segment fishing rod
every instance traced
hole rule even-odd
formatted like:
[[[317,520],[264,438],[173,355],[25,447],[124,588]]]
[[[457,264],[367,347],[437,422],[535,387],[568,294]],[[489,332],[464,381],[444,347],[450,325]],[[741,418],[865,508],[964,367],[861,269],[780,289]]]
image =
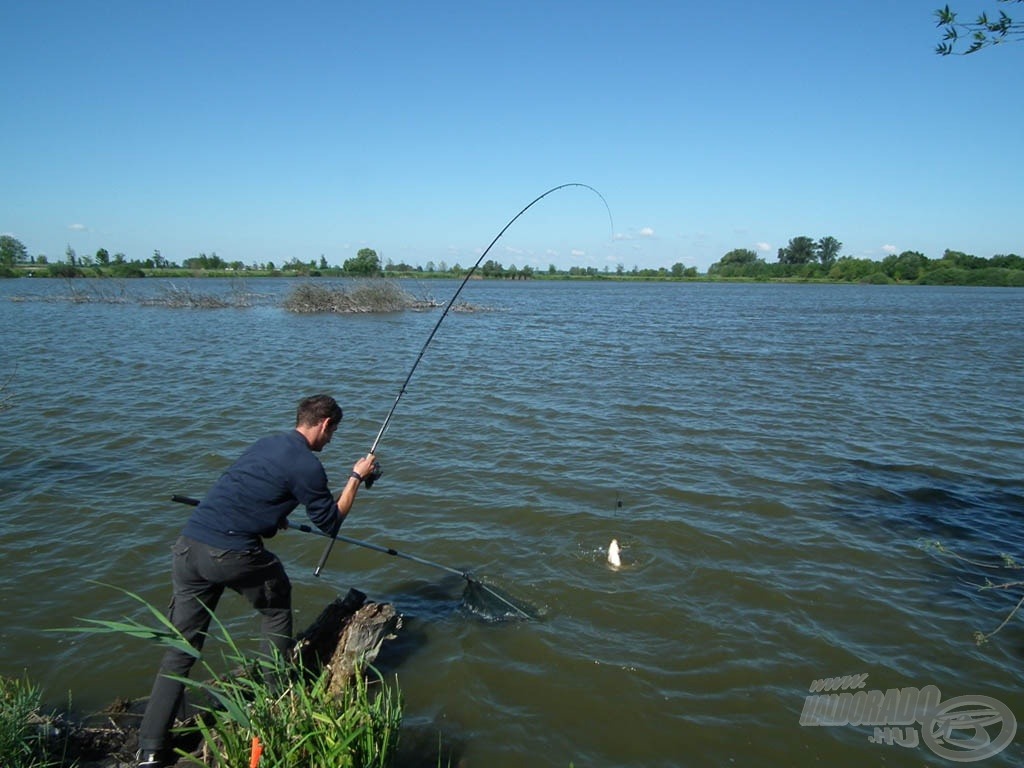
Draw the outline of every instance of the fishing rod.
[[[400,558],[438,569],[463,578],[468,583],[481,588],[520,615],[525,618],[532,618],[527,612],[499,594],[485,584],[475,579],[467,572],[410,554],[369,542],[341,535],[333,536],[306,524],[291,524],[285,519],[286,529],[296,529],[304,532],[335,539],[381,553]],[[197,507],[201,501],[195,498],[177,494],[171,497],[171,501]]]
[[[580,187],[591,191],[599,197],[608,212],[609,220],[614,230],[610,208],[605,199],[598,190],[584,183],[572,182],[552,187],[534,199],[508,221],[493,239],[464,277],[429,334],[400,388],[391,407],[386,416],[369,451],[370,454],[375,454],[378,445],[386,431],[414,373],[440,326],[468,281],[495,244],[512,224],[534,205],[552,193],[570,187]],[[314,576],[319,576],[332,550],[335,538],[340,538],[334,535],[328,543],[314,571]],[[375,475],[367,477],[366,487],[370,487],[372,480],[379,476],[379,470],[375,470]]]

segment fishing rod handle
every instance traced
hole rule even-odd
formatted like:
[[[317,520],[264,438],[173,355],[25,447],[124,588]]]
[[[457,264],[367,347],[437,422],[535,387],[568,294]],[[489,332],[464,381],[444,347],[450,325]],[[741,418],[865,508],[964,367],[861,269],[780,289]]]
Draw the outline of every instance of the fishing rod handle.
[[[329,540],[321,557],[314,571],[314,576],[319,577],[329,557],[334,545],[336,539],[333,535]]]

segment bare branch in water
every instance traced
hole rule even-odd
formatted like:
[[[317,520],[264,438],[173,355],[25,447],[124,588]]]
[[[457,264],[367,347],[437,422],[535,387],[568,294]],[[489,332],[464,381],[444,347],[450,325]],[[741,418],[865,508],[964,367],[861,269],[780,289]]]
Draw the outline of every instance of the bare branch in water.
[[[304,283],[295,287],[284,300],[283,307],[288,311],[298,313],[362,313],[428,309],[440,306],[435,301],[418,299],[391,281],[374,279],[356,280],[352,286],[325,286],[313,283]]]
[[[935,552],[943,556],[949,556],[963,563],[974,567],[1004,571],[1017,571],[1022,567],[1012,555],[1005,553],[1001,554],[998,562],[987,562],[966,557],[946,547],[941,541],[925,541],[922,546],[926,551]],[[973,638],[977,645],[982,645],[1006,626],[1021,609],[1024,604],[1024,596],[1022,596],[997,627],[993,630],[986,633],[977,630],[973,632]],[[984,584],[972,584],[979,591],[1001,590],[1008,591],[1024,589],[1024,581],[1018,580],[1008,580],[1000,582],[994,582],[986,577]]]
[[[8,410],[13,407],[13,395],[6,391],[17,370],[17,365],[15,369],[10,372],[0,387],[0,412]]]

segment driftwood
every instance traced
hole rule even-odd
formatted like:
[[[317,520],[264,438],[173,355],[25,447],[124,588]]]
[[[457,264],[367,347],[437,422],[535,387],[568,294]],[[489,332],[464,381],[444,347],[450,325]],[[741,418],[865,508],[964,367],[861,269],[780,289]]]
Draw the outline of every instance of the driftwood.
[[[330,691],[338,693],[349,683],[356,672],[375,660],[384,642],[395,637],[402,624],[402,619],[391,604],[368,602],[362,592],[352,588],[347,595],[328,604],[313,623],[298,635],[294,654],[307,671],[316,672],[325,668],[330,669]],[[81,768],[134,768],[138,737],[137,730],[147,699],[118,699],[106,709],[89,717],[85,722],[76,722],[66,715],[57,715],[39,719],[37,726],[46,735],[51,756],[65,765],[75,764]],[[195,742],[174,744],[187,751],[193,751],[200,745]]]
[[[305,669],[316,671],[327,667],[330,676],[329,691],[339,693],[348,683],[356,672],[375,660],[384,641],[395,637],[402,624],[401,617],[390,604],[365,603],[366,595],[351,588],[345,599],[337,599],[323,609],[319,617],[298,637],[294,653]]]

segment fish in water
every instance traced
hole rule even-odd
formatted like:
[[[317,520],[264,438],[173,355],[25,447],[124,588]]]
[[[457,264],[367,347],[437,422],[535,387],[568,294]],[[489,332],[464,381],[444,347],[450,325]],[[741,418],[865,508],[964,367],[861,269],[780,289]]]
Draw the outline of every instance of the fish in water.
[[[608,548],[607,557],[607,561],[612,567],[617,568],[621,566],[620,549],[616,538],[612,540]]]

